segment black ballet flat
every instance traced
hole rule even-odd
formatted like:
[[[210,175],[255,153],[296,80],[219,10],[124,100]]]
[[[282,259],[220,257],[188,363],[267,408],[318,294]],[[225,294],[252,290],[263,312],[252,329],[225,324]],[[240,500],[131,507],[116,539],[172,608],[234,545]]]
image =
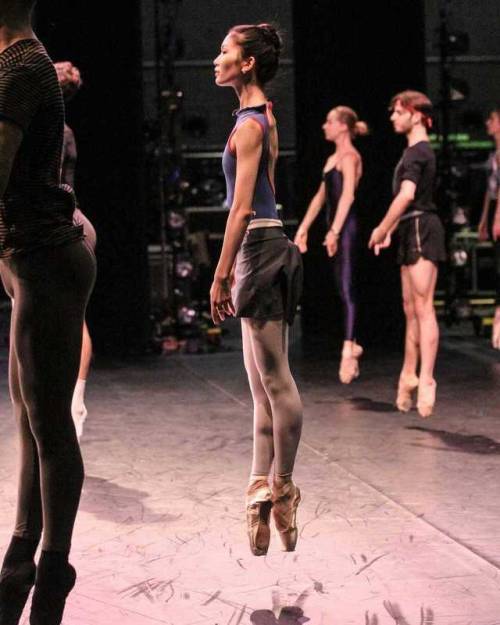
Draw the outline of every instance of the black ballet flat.
[[[64,569],[60,571],[51,571],[52,574],[43,576],[37,574],[31,608],[30,619],[30,625],[60,625],[62,620],[67,597],[75,585],[76,579],[76,572],[73,566],[68,563]]]
[[[18,625],[30,592],[35,582],[36,568],[34,562],[24,562],[12,567],[5,567],[0,573],[0,625]]]

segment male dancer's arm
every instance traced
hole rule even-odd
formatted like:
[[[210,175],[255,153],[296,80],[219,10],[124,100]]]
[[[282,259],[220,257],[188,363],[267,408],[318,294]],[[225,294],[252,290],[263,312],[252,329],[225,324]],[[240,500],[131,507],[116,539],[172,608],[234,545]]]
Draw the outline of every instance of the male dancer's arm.
[[[393,200],[385,216],[378,226],[373,231],[370,238],[369,245],[370,249],[383,244],[385,239],[397,226],[399,220],[406,210],[410,203],[414,200],[416,188],[416,184],[409,180],[403,180],[400,190]]]

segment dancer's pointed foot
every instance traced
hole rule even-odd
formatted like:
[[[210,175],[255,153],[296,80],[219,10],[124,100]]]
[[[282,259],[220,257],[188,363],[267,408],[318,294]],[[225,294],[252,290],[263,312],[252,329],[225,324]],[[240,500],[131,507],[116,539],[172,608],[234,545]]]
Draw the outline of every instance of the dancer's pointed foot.
[[[432,415],[435,402],[437,385],[435,380],[431,380],[430,382],[420,382],[418,388],[417,409],[421,417],[426,418],[430,417]]]
[[[76,572],[73,566],[69,564],[63,555],[52,551],[43,551],[36,573],[35,585],[30,614],[30,625],[61,625],[67,597],[75,585],[76,577]]]
[[[256,556],[261,556],[266,555],[269,547],[270,539],[270,529],[269,520],[272,504],[272,493],[267,479],[261,479],[253,482],[249,485],[246,494],[246,508],[247,530],[251,552]]]
[[[359,365],[359,359],[363,353],[363,348],[355,342],[352,342],[344,345],[341,355],[341,361],[339,371],[339,379],[344,384],[349,384],[360,375]]]
[[[411,410],[413,403],[412,394],[417,388],[419,384],[419,378],[415,375],[405,375],[401,374],[399,380],[398,388],[397,392],[396,405],[399,411],[404,412]]]
[[[299,489],[292,480],[286,481],[275,480],[273,483],[273,515],[275,526],[280,538],[285,551],[294,551],[296,546],[298,537],[297,518],[296,520],[298,506],[301,500],[301,495]]]
[[[25,605],[32,587],[33,587],[35,580],[36,567],[33,561],[26,561],[3,567],[0,576],[0,625],[18,625],[20,619]]]

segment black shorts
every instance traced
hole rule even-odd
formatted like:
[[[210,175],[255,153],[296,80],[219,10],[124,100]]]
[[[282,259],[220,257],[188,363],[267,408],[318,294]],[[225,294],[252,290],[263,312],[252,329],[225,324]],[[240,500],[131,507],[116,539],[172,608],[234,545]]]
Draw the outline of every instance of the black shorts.
[[[397,263],[400,265],[411,265],[416,263],[421,257],[437,264],[446,260],[445,238],[444,229],[439,216],[435,213],[429,212],[413,217],[401,221],[397,230],[399,241],[397,256]]]
[[[302,291],[303,270],[301,255],[296,245],[289,240],[281,227],[264,227],[248,230],[236,258],[235,279],[232,295],[237,317],[270,320],[285,319],[291,326]]]

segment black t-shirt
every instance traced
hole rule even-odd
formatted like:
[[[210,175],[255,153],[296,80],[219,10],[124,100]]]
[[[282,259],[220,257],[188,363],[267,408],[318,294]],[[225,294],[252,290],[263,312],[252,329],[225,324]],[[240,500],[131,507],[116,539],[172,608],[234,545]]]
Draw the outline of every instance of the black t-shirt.
[[[61,91],[54,66],[43,45],[36,39],[24,39],[13,44],[0,54],[0,119],[17,125],[23,131],[23,139],[15,159],[7,188],[4,195],[0,200],[0,258],[8,258],[14,254],[28,252],[43,247],[53,247],[78,240],[83,238],[82,228],[73,224],[72,217],[75,206],[74,195],[71,188],[60,183],[64,120],[64,105]]]
[[[421,211],[425,212],[436,211],[436,207],[433,201],[434,184],[436,171],[436,162],[435,155],[428,141],[420,141],[414,145],[406,148],[402,156],[395,169],[393,181],[393,192],[395,196],[400,192],[401,185],[404,180],[409,180],[415,183],[416,187],[414,199],[407,208],[406,213],[417,211]]]

